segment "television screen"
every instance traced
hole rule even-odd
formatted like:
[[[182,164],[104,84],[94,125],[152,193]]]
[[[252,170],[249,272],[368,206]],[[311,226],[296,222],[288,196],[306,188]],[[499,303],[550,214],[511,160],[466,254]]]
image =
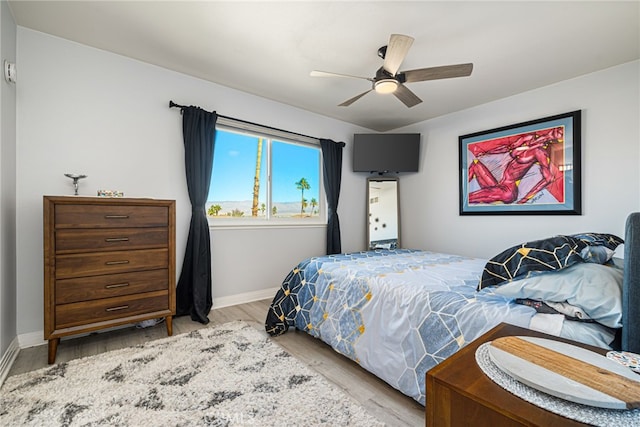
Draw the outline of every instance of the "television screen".
[[[420,133],[409,133],[405,134],[354,134],[353,149],[353,172],[376,172],[380,173],[395,172],[418,172],[419,167],[420,137]]]

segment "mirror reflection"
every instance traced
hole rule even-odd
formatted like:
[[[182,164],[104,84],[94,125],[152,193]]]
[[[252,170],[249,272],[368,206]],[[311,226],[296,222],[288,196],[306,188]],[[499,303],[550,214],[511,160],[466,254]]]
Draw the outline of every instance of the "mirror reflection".
[[[398,193],[398,179],[387,177],[367,178],[367,215],[368,219],[367,240],[367,246],[369,250],[378,249],[395,249],[400,247],[399,237],[400,231]]]

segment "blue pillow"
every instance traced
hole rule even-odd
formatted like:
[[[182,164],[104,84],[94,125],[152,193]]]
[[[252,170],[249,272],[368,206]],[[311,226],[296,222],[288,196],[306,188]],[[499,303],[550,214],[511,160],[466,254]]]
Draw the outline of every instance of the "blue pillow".
[[[570,236],[559,235],[545,239],[524,243],[507,249],[489,260],[485,266],[477,290],[490,286],[497,286],[512,280],[530,276],[539,273],[560,270],[584,261],[580,254],[587,245],[584,241]]]
[[[620,328],[622,324],[622,293],[623,269],[617,267],[590,263],[583,263],[558,272],[544,274],[529,278],[515,280],[498,287],[493,291],[497,294],[514,299],[530,299],[539,301],[566,302],[581,309],[594,321],[611,328]]]

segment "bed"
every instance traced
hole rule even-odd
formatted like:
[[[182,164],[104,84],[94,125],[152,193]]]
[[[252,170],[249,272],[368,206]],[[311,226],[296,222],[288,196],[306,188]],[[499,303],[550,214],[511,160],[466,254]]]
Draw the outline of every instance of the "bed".
[[[425,401],[425,375],[427,371],[499,323],[504,322],[549,333],[588,344],[640,353],[640,213],[632,213],[626,221],[623,259],[615,256],[624,240],[611,234],[591,233],[551,237],[515,245],[488,260],[412,249],[386,249],[308,258],[299,263],[286,277],[269,307],[265,327],[271,336],[283,335],[290,327],[306,332],[330,345],[333,349],[351,359],[389,384],[424,405]]]

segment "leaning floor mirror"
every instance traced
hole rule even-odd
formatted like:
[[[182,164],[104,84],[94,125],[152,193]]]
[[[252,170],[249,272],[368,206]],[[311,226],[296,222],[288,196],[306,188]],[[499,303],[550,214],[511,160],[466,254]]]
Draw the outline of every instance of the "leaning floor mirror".
[[[367,216],[368,220],[367,235],[367,246],[369,250],[380,249],[395,249],[400,247],[400,227],[399,196],[399,182],[397,178],[390,177],[367,178]]]

